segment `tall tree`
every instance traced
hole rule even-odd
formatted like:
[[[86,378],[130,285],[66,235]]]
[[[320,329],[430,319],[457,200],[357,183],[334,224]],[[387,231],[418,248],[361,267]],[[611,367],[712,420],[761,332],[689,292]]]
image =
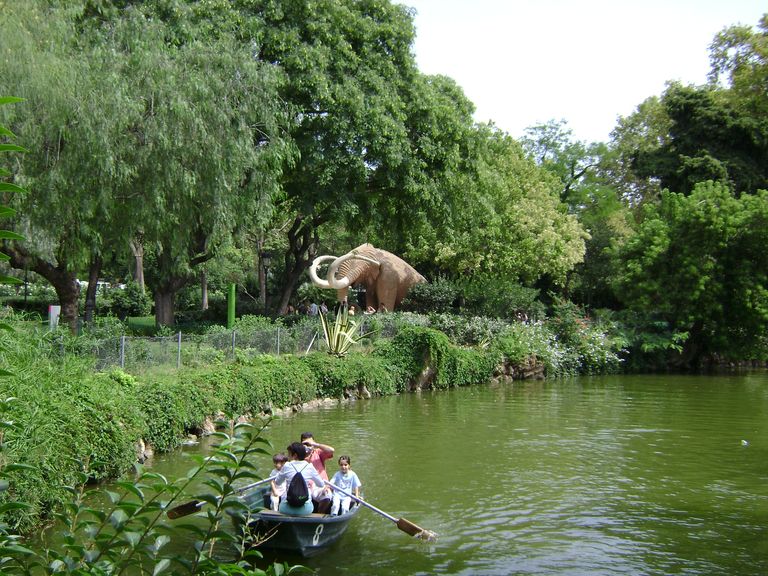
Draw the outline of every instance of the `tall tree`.
[[[630,221],[629,200],[615,181],[617,170],[617,155],[606,144],[577,141],[563,119],[528,128],[522,143],[527,152],[539,166],[556,177],[560,183],[560,198],[568,207],[570,213],[576,216],[589,234],[586,244],[584,261],[579,263],[569,275],[565,292],[571,298],[590,307],[612,307],[617,304],[610,286],[613,262],[609,248],[631,232]]]
[[[689,193],[697,183],[708,180],[719,181],[731,187],[737,194],[753,192],[768,185],[768,168],[764,160],[768,154],[768,123],[738,106],[720,89],[705,87],[697,88],[674,83],[669,86],[662,97],[662,102],[670,122],[669,139],[658,149],[646,152],[640,150],[634,157],[634,170],[640,177],[658,177],[662,186],[675,191]]]
[[[512,138],[489,125],[478,125],[473,128],[466,138],[466,155],[459,166],[444,183],[447,195],[452,198],[448,212],[433,221],[432,229],[421,229],[422,237],[414,251],[422,261],[433,261],[441,270],[453,276],[468,274],[513,278],[529,284],[547,275],[557,284],[562,284],[572,267],[583,258],[585,234],[574,215],[569,215],[559,198],[560,182],[535,164]]]
[[[623,303],[631,309],[665,322],[675,332],[688,332],[682,361],[691,366],[718,357],[741,359],[748,358],[765,359],[768,355],[768,344],[764,336],[768,327],[768,255],[764,248],[768,239],[768,192],[763,191],[735,198],[725,185],[710,182],[697,185],[690,195],[665,191],[658,205],[647,204],[644,208],[644,216],[636,234],[620,248],[621,272],[616,279],[616,292]]]
[[[286,171],[283,184],[286,195],[280,211],[295,215],[289,229],[279,310],[284,310],[300,278],[316,253],[322,226],[332,222],[355,220],[362,211],[385,205],[380,200],[391,195],[401,197],[407,193],[401,181],[374,177],[384,167],[390,170],[406,166],[411,153],[406,124],[411,84],[418,75],[411,47],[414,35],[412,16],[406,7],[383,0],[332,0],[281,2],[269,0],[236,3],[246,16],[259,22],[254,42],[259,48],[259,58],[275,66],[283,76],[280,96],[294,108],[291,135],[300,152],[300,159],[292,169]],[[414,186],[409,197],[418,196],[419,190]]]
[[[23,134],[24,143],[31,151],[17,166],[16,178],[37,190],[35,196],[15,199],[25,218],[15,223],[17,230],[25,230],[29,241],[15,245],[9,252],[13,266],[34,271],[46,278],[56,290],[62,309],[62,318],[74,327],[78,312],[79,285],[76,276],[92,262],[96,265],[105,240],[113,229],[109,215],[114,182],[124,177],[118,162],[120,143],[114,140],[115,132],[112,128],[124,118],[119,95],[112,95],[106,79],[94,74],[87,59],[75,57],[72,47],[76,35],[70,12],[42,2],[24,2],[6,6],[0,15],[0,31],[6,48],[16,56],[0,60],[0,83],[13,87],[26,98],[26,105],[15,109],[7,120]],[[106,148],[112,149],[108,156],[100,152]]]
[[[106,2],[61,5],[36,2],[29,4],[43,21],[61,23],[63,41],[49,44],[37,41],[46,35],[39,29],[27,30],[26,39],[38,48],[26,65],[37,72],[26,86],[35,105],[23,120],[41,127],[28,132],[40,141],[40,155],[22,165],[22,173],[46,192],[36,210],[29,210],[31,225],[58,247],[53,261],[64,269],[70,282],[79,268],[96,261],[106,245],[123,250],[140,235],[156,256],[156,266],[151,272],[158,324],[173,324],[175,292],[196,277],[194,267],[212,257],[218,244],[230,237],[232,230],[245,225],[258,207],[258,192],[278,187],[281,166],[290,152],[279,132],[283,107],[274,90],[275,82],[271,68],[256,59],[251,46],[212,32],[208,20],[199,26],[196,13],[184,4],[150,3],[137,5]],[[35,87],[46,82],[55,93],[46,105],[47,117],[39,113],[44,108]],[[47,205],[53,213],[47,216],[40,207]],[[162,9],[167,20],[155,16]],[[19,64],[8,64],[18,74]],[[31,20],[19,9],[15,14]],[[62,82],[49,82],[58,75]]]
[[[739,103],[757,119],[765,120],[768,115],[768,14],[764,14],[758,24],[757,31],[748,26],[731,26],[717,34],[710,47],[711,71],[709,77],[711,84],[727,86]]]

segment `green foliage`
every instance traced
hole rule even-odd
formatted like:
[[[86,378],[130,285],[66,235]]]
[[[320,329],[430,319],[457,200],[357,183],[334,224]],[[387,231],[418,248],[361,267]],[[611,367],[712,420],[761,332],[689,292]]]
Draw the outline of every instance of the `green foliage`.
[[[327,314],[320,312],[319,316],[326,344],[328,349],[328,353],[338,357],[342,357],[346,355],[353,345],[357,344],[369,334],[367,333],[360,333],[360,323],[354,319],[349,313],[346,303],[337,307],[334,320],[330,321]]]
[[[581,308],[571,302],[555,298],[553,305],[553,316],[546,322],[558,341],[565,347],[560,371],[576,374],[595,374],[616,372],[620,365],[620,353],[623,352],[624,339],[615,334],[617,327],[594,323]],[[614,335],[609,335],[608,330],[614,331]]]
[[[616,293],[630,310],[646,316],[651,309],[656,320],[666,323],[671,334],[689,333],[681,361],[685,364],[697,364],[718,355],[728,358],[767,358],[768,352],[763,336],[768,326],[768,279],[766,275],[768,253],[764,250],[768,237],[768,191],[735,198],[725,186],[706,182],[697,186],[689,196],[664,192],[659,207],[647,207],[639,230],[618,252],[622,265],[622,274],[617,277]]]
[[[627,354],[625,368],[629,371],[638,372],[652,370],[663,370],[680,364],[681,358],[685,343],[689,336],[688,332],[675,332],[669,322],[657,315],[625,310],[615,314],[621,335],[626,343]]]
[[[429,326],[444,333],[457,345],[476,345],[494,338],[504,331],[509,326],[508,322],[488,317],[470,316],[460,316],[448,314],[429,314]]]
[[[25,189],[3,180],[12,174],[0,165],[0,192],[3,196],[13,193],[24,193]],[[23,236],[7,230],[0,230],[0,240],[24,240]],[[0,152],[27,152],[24,148],[14,145],[0,142]],[[21,283],[20,279],[6,275],[0,275],[0,285],[17,284]],[[4,218],[13,217],[16,212],[9,207],[0,204],[0,218]],[[23,99],[10,97],[0,97],[0,106],[11,103],[19,102]],[[4,138],[16,136],[7,128],[0,123],[0,137]],[[5,253],[0,251],[0,262],[8,262],[9,256]],[[0,321],[0,330],[10,328],[6,323]]]
[[[116,483],[121,490],[107,493],[110,502],[105,505],[96,503],[101,491],[85,488],[90,473],[87,464],[76,476],[73,483],[63,486],[68,496],[66,506],[55,514],[60,535],[45,534],[40,544],[29,545],[0,525],[0,565],[4,574],[119,574],[125,572],[157,575],[164,573],[199,575],[234,574],[249,576],[288,574],[301,568],[273,563],[266,571],[254,567],[252,563],[262,555],[247,548],[252,543],[250,535],[238,528],[247,525],[249,511],[240,498],[240,485],[261,478],[250,461],[254,456],[268,453],[269,442],[260,436],[268,421],[256,426],[249,424],[233,425],[231,421],[220,423],[227,427],[217,433],[218,441],[209,456],[183,478],[171,481],[161,474],[137,467],[135,479]],[[182,499],[194,481],[202,479],[205,492],[196,495],[199,502],[205,503],[206,509],[197,522],[168,525],[161,521],[166,512]],[[0,512],[26,509],[27,503],[19,501],[3,505]],[[13,478],[13,466],[0,466],[0,476]],[[186,541],[186,546],[167,546],[174,539]],[[0,404],[0,414],[7,408],[8,402]],[[216,561],[223,556],[232,559],[226,562]],[[236,528],[223,529],[225,523]]]
[[[6,348],[2,363],[18,375],[0,381],[0,397],[15,397],[21,399],[13,405],[12,419],[19,425],[5,435],[5,461],[32,467],[14,485],[12,490],[0,496],[27,502],[30,506],[24,510],[12,512],[6,519],[14,528],[29,529],[41,519],[49,518],[50,510],[60,507],[68,496],[61,483],[75,483],[81,462],[89,462],[88,473],[95,479],[112,477],[126,470],[136,460],[135,445],[144,428],[144,416],[138,408],[133,390],[121,377],[117,381],[106,375],[93,374],[92,363],[71,355],[61,356],[56,342],[48,336],[41,337],[29,334],[20,325],[11,339],[5,332],[0,337]]]
[[[332,397],[339,398],[365,390],[374,395],[385,395],[397,393],[404,391],[407,383],[402,373],[390,364],[387,358],[361,353],[351,353],[342,358],[325,354],[312,354],[302,358],[302,362],[308,366],[317,382],[319,395],[323,397]]]
[[[178,446],[183,438],[185,431],[199,426],[208,415],[217,413],[212,409],[217,401],[206,394],[204,390],[198,387],[186,386],[182,379],[169,378],[161,380],[152,380],[141,382],[135,389],[135,396],[146,422],[143,438],[159,451],[167,451]]]
[[[151,312],[152,304],[151,298],[146,292],[142,291],[139,285],[135,282],[128,282],[124,289],[113,289],[108,292],[109,300],[109,311],[122,320],[129,316],[146,316]]]
[[[538,299],[539,291],[522,285],[512,277],[478,274],[467,278],[463,278],[457,281],[464,299],[463,310],[468,313],[491,318],[502,318],[510,320],[528,319],[532,320],[544,318],[545,313],[544,306]]]
[[[233,366],[229,378],[231,389],[231,395],[226,406],[238,413],[256,413],[274,408],[299,405],[317,397],[317,381],[310,369],[291,356],[281,356],[261,355]]]
[[[413,240],[414,248],[409,251],[415,261],[428,262],[458,277],[472,273],[490,277],[509,277],[529,285],[546,275],[558,283],[563,282],[567,273],[583,258],[586,234],[574,216],[566,213],[560,199],[557,179],[536,165],[523,151],[520,145],[509,136],[482,124],[468,132],[464,140],[467,151],[460,169],[450,173],[443,195],[450,201],[450,209],[434,217],[431,228],[419,230],[421,237]]]
[[[687,87],[673,83],[665,91],[662,102],[671,123],[668,136],[659,148],[637,154],[634,161],[634,169],[639,176],[658,178],[664,188],[686,194],[691,193],[698,183],[712,181],[729,186],[738,194],[753,193],[768,186],[768,171],[763,160],[768,152],[766,141],[766,127],[755,119],[753,111],[739,107],[737,102],[721,90],[713,87]],[[768,100],[768,94],[763,87],[762,100]]]
[[[730,88],[729,93],[738,106],[749,111],[757,118],[768,112],[767,84],[768,76],[768,50],[766,46],[766,37],[768,37],[768,14],[764,14],[759,21],[757,30],[743,25],[730,26],[717,34],[710,48],[710,59],[711,65],[710,82],[715,85],[718,81],[727,83]]]
[[[426,283],[417,284],[410,289],[408,294],[401,305],[403,309],[422,313],[439,312],[452,312],[455,308],[455,304],[460,294],[460,290],[455,282],[443,276],[439,276],[430,282]]]
[[[418,382],[424,371],[431,372],[434,378],[428,380],[423,384],[437,388],[444,388],[471,385],[489,381],[499,358],[493,353],[485,350],[462,348],[451,343],[447,335],[434,329],[413,326],[404,329],[390,341],[379,343],[374,355],[383,358],[399,373],[405,382],[413,383]]]

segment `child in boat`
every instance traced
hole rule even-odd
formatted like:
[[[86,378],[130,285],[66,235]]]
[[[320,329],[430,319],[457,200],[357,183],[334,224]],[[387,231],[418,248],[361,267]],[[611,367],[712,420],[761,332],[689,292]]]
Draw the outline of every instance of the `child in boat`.
[[[274,478],[271,482],[270,506],[272,510],[277,511],[279,505],[280,499],[286,490],[286,483],[284,479],[278,484]],[[288,460],[287,456],[281,452],[273,456],[273,461],[274,469],[270,472],[270,477],[276,477]]]
[[[306,455],[306,448],[301,442],[295,442],[287,447],[288,462],[282,468],[275,479],[278,484],[285,481],[286,492],[282,497],[277,511],[287,515],[300,516],[310,515],[313,511],[313,505],[310,497],[302,506],[297,506],[291,505],[288,501],[289,489],[292,479],[296,474],[300,474],[304,481],[308,487],[310,481],[319,488],[325,488],[325,482],[314,467],[310,463],[305,461]]]
[[[330,483],[359,498],[360,494],[361,483],[356,473],[351,470],[351,458],[346,455],[341,455],[338,461],[340,469],[333,477]],[[331,515],[343,514],[348,513],[352,498],[337,490],[333,490],[333,498],[331,510]]]

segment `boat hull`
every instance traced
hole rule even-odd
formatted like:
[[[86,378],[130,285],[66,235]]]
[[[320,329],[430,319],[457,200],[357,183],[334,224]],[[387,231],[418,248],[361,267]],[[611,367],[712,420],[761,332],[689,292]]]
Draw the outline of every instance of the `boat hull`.
[[[264,492],[250,496],[253,520],[248,527],[258,543],[255,547],[259,549],[271,549],[289,552],[306,557],[310,557],[320,553],[339,539],[347,529],[349,523],[359,511],[359,506],[353,506],[347,514],[336,516],[314,513],[307,516],[291,516],[263,508]]]

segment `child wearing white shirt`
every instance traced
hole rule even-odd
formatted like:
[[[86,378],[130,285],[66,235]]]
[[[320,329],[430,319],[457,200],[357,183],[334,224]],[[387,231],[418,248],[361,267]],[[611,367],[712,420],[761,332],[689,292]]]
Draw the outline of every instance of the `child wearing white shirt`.
[[[270,504],[273,511],[278,511],[278,508],[281,496],[285,493],[287,487],[284,478],[279,484],[273,479],[271,483]],[[278,453],[273,456],[274,469],[270,472],[270,477],[275,477],[282,469],[288,459],[283,453]]]
[[[338,461],[340,469],[333,477],[331,484],[335,485],[359,498],[360,494],[361,483],[356,473],[351,470],[351,458],[343,454]],[[348,513],[352,499],[339,491],[334,490],[331,511],[331,515],[336,515],[340,513],[343,514]]]

